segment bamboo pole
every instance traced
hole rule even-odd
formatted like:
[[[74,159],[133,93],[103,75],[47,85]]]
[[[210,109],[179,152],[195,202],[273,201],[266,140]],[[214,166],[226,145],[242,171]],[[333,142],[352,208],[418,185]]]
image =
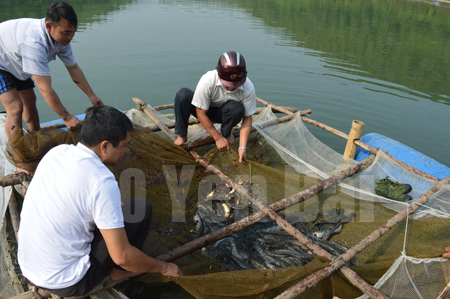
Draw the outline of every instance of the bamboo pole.
[[[240,220],[194,240],[179,247],[167,253],[158,256],[157,259],[163,260],[168,262],[173,261],[223,238],[231,235],[242,230],[266,217],[266,216],[261,210]],[[328,178],[313,186],[298,193],[288,197],[270,205],[269,208],[276,212],[280,211],[294,205],[302,202],[316,195],[326,189],[339,183],[346,178],[366,169],[371,165],[375,158],[374,154],[364,160]]]
[[[280,295],[275,298],[278,299],[284,299],[293,298],[304,291],[313,286],[336,270],[341,267],[353,257],[372,244],[387,232],[402,221],[409,215],[414,213],[423,205],[425,205],[432,195],[439,191],[444,185],[450,183],[450,175],[444,179],[440,181],[433,187],[405,209],[390,219],[378,229],[373,232],[357,244],[335,259],[326,267],[316,272],[298,283]]]
[[[447,295],[450,290],[450,282],[449,282],[442,292],[441,292],[437,298],[438,299],[444,299],[446,295]]]
[[[10,217],[15,235],[16,237],[16,241],[18,241],[18,234],[20,222],[19,210],[18,208],[17,201],[14,190],[11,190],[11,194],[8,206],[10,214]]]
[[[168,109],[172,109],[174,108],[174,104],[172,102],[171,104],[167,104],[159,106],[154,106],[153,109],[157,111]],[[279,106],[286,109],[294,113],[298,111],[298,109],[294,107]],[[279,111],[272,110],[274,113]],[[259,110],[260,108],[257,108],[257,112]]]
[[[205,145],[214,144],[215,140],[210,136],[206,137],[206,138],[188,143],[183,144],[182,147],[186,150],[191,150]],[[265,127],[269,127],[278,124],[291,120],[291,119],[297,114],[293,113],[292,114],[265,122]],[[306,115],[310,113],[311,113],[311,109],[307,109],[307,110],[300,111],[301,116],[302,115]],[[239,137],[240,132],[238,131],[239,132],[234,132],[232,133],[235,138]],[[257,130],[253,128],[250,132],[254,132]]]
[[[36,291],[29,291],[22,294],[18,296],[14,297],[14,299],[30,299],[36,297],[36,295],[40,295],[43,298],[58,298],[52,294],[44,290],[39,289]],[[149,113],[144,111],[149,118],[155,123],[159,124],[158,128],[163,131],[167,134],[166,126],[152,113],[150,109],[146,108],[151,112]],[[19,177],[14,176],[12,178],[6,177],[1,180],[6,182],[3,184],[11,184],[15,185],[23,181],[20,175]],[[110,280],[106,282],[102,287],[102,289],[111,287],[123,281],[118,282]],[[173,108],[173,104],[172,104],[157,107],[155,107],[155,110],[159,110]],[[144,104],[141,100],[133,98],[136,104],[142,106]],[[290,111],[299,111],[296,108],[286,107]],[[311,109],[302,112],[306,114],[311,114]],[[65,126],[63,122],[62,124],[50,125],[48,126],[54,126],[58,125]],[[195,119],[192,119],[193,124],[199,121]],[[257,108],[259,109],[258,114],[263,109],[261,108]],[[26,186],[22,185],[25,189],[26,191]],[[173,126],[175,125],[173,122]]]
[[[20,172],[18,173],[13,173],[5,176],[0,179],[0,187],[12,186],[15,185],[23,183],[25,181],[31,181],[32,178],[33,177],[24,173]]]
[[[190,117],[188,121],[188,125],[198,124],[200,123],[198,119],[193,117]],[[145,128],[150,130],[154,132],[161,131],[159,127],[155,125],[146,127]],[[306,109],[308,110],[301,111],[301,115],[308,115],[312,113],[312,110],[310,109]],[[166,123],[166,126],[170,129],[174,128],[175,126],[175,122],[169,122],[171,123]],[[290,111],[293,111],[294,113],[298,111],[298,109],[290,107],[284,107]],[[266,108],[263,107],[258,107],[256,112],[254,113],[257,114],[261,113],[262,110]]]
[[[172,109],[174,108],[174,104],[173,103],[171,104],[167,104],[153,107],[154,110],[159,111],[168,109]],[[53,127],[60,128],[66,127],[66,126],[64,122],[60,122],[58,123],[57,123],[41,126],[41,129]],[[294,113],[298,111],[298,109],[293,107],[280,106]],[[260,113],[260,112],[263,108],[258,106],[257,111],[255,114]],[[272,110],[274,113],[278,113],[278,111],[276,111],[272,109]],[[84,119],[80,119],[80,122],[83,123]],[[127,110],[125,111],[123,111],[123,113],[127,113],[129,111]]]
[[[138,109],[143,111],[161,130],[162,131],[174,142],[177,138],[175,134],[169,130],[169,129],[165,124],[161,122],[157,116],[151,111],[141,99],[137,98],[133,98],[133,101],[138,105]]]
[[[261,211],[272,219],[276,224],[287,232],[316,254],[324,256],[333,261],[333,256],[315,244],[313,242],[285,220],[283,219],[259,199],[242,186],[236,183],[218,169],[210,164],[194,151],[190,151],[191,155],[203,166],[209,171],[215,174],[222,180],[230,185],[239,193],[248,199]],[[346,267],[342,267],[344,268],[342,272],[349,280],[352,283],[371,298],[379,298],[388,299],[379,291],[374,288],[362,279],[352,270]],[[171,132],[165,125],[155,117],[153,121],[158,124],[158,127],[170,137],[172,136],[166,132]],[[287,116],[295,116],[290,111]],[[134,102],[138,105],[138,100]]]
[[[198,163],[214,174],[252,202],[258,209],[268,216],[280,227],[296,239],[303,245],[312,251],[314,254],[326,257],[328,259],[333,261],[334,257],[329,253],[314,243],[308,238],[285,220],[281,218],[278,214],[264,204],[261,200],[246,189],[224,174],[218,169],[210,164],[194,151],[190,151],[191,155],[195,158]],[[357,275],[354,271],[344,266],[341,271],[349,280],[353,284],[370,297],[373,298],[382,298],[387,299],[387,297],[378,290],[374,288]]]
[[[217,230],[183,245],[167,253],[158,256],[157,259],[169,262],[173,261],[203,247],[216,241],[240,231],[262,219],[267,216],[261,211],[259,211],[251,215],[232,224]],[[340,182],[346,178],[369,167],[372,163],[375,157],[373,154],[370,157],[334,175],[311,187],[296,194],[279,201],[268,207],[276,212],[306,200],[312,197],[326,189]],[[36,296],[30,291],[13,298],[14,299],[30,299]],[[122,281],[117,282],[111,281],[107,281],[103,286],[103,288],[109,288]],[[49,298],[50,293],[42,290],[38,290],[45,298]]]
[[[386,155],[396,163],[403,167],[405,169],[411,172],[430,180],[436,181],[440,181],[440,180],[405,163],[390,155],[386,153]],[[311,119],[304,117],[300,117],[303,121],[325,130],[345,139],[347,139],[350,137],[344,133],[326,125]],[[373,154],[377,154],[378,150],[364,143],[359,140],[355,140],[354,143],[364,149],[372,153]],[[265,105],[272,105],[272,109],[277,110],[284,113],[288,113],[286,110],[278,106],[272,104],[256,97],[257,101]]]
[[[362,131],[364,124],[364,122],[357,120],[353,120],[348,140],[347,141],[346,147],[344,151],[344,156],[349,158],[354,159],[356,152],[358,146],[354,143],[355,140],[359,140],[361,136]]]

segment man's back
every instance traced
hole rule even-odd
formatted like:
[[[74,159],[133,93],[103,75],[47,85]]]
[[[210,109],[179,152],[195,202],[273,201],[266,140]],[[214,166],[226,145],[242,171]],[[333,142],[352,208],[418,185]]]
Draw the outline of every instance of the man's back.
[[[106,229],[123,227],[123,217],[121,211],[120,193],[115,178],[94,152],[80,143],[76,146],[72,145],[60,145],[50,151],[41,161],[28,190],[24,203],[21,215],[21,227],[19,233],[19,249],[18,258],[23,274],[33,283],[43,287],[52,288],[62,288],[73,285],[83,277],[89,267],[90,242],[94,239],[92,233],[96,223],[99,228]]]

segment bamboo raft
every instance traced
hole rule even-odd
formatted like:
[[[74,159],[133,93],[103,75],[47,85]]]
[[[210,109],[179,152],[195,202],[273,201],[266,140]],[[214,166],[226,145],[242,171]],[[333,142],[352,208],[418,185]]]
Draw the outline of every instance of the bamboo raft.
[[[331,261],[328,266],[310,275],[276,297],[277,298],[293,298],[315,285],[321,280],[338,270],[355,286],[371,298],[387,298],[384,294],[365,281],[345,265],[350,260],[363,250],[372,244],[410,215],[414,213],[445,185],[450,183],[450,176],[440,180],[414,168],[388,155],[393,160],[407,170],[427,179],[435,180],[437,184],[413,203],[393,217],[354,246],[336,258],[316,244],[290,224],[275,213],[293,205],[302,202],[339,183],[346,178],[368,168],[372,163],[379,150],[371,147],[359,141],[363,124],[359,121],[354,121],[349,135],[309,118],[311,110],[299,111],[294,108],[277,106],[258,98],[258,102],[266,106],[271,106],[273,111],[287,115],[273,121],[268,125],[275,125],[288,121],[299,113],[303,121],[348,140],[344,155],[353,159],[357,145],[373,154],[368,158],[334,175],[307,189],[267,206],[262,200],[234,181],[200,156],[194,149],[208,144],[213,144],[214,140],[210,137],[183,145],[184,149],[190,152],[196,161],[209,171],[216,175],[259,208],[259,212],[255,212],[249,216],[220,229],[198,238],[156,258],[167,262],[171,262],[217,241],[240,231],[266,217],[271,218],[280,227],[304,245],[316,255],[324,257]],[[143,101],[137,98],[132,98],[139,110],[143,111],[156,125],[146,128],[152,131],[163,131],[173,142],[176,137],[169,129],[174,127],[174,123],[164,124]],[[30,181],[33,177],[22,174],[12,174],[0,179],[0,186],[4,187],[8,186],[21,185],[24,194],[27,192],[23,181]],[[19,227],[19,215],[16,199],[13,191],[9,204],[10,215],[16,237]],[[41,289],[33,288],[13,299],[38,298],[60,298]],[[96,288],[91,294],[109,288],[121,282],[107,280]],[[173,108],[173,104],[154,107],[156,111]],[[441,293],[443,298],[450,288],[450,283]],[[188,121],[190,125],[199,123],[197,119],[192,118]],[[49,126],[61,127],[64,123]],[[235,132],[233,136],[238,137],[240,132]],[[258,113],[262,110],[258,108]]]

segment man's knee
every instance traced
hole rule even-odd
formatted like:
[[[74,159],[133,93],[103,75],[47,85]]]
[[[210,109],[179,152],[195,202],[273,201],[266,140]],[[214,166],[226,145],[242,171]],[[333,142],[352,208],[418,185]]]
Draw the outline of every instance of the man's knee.
[[[23,103],[16,90],[8,90],[8,91],[1,94],[0,95],[0,102],[4,107],[6,111],[9,115],[22,115],[23,107]]]
[[[227,103],[223,110],[224,115],[235,120],[236,120],[240,121],[244,116],[245,112],[245,109],[242,103],[236,101],[232,101]]]
[[[34,107],[36,104],[37,97],[32,88],[28,90],[24,90],[19,92],[19,94],[24,106],[27,107]]]
[[[188,102],[189,104],[193,101],[192,100],[194,93],[193,91],[187,88],[182,88],[176,93],[175,100],[175,105],[180,105],[180,104]]]

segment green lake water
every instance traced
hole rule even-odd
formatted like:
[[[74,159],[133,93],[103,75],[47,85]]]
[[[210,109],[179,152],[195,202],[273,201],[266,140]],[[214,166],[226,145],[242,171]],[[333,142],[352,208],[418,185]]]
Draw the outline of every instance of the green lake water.
[[[79,16],[79,27],[72,45],[76,58],[96,93],[106,104],[125,110],[135,107],[131,97],[138,97],[154,106],[173,102],[174,95],[182,86],[194,89],[199,79],[205,72],[214,68],[221,53],[230,50],[240,51],[246,59],[249,75],[256,88],[257,96],[275,104],[313,110],[311,118],[348,133],[353,119],[365,122],[363,134],[374,132],[393,138],[425,154],[450,167],[450,7],[426,2],[401,0],[239,0],[165,0],[104,0],[98,1],[78,0],[70,1]],[[53,86],[71,114],[83,114],[89,102],[83,93],[75,86],[61,62],[50,63]],[[0,21],[23,17],[42,18],[51,0],[2,0],[0,11]],[[308,125],[313,134],[336,151],[343,153],[346,141],[320,129]],[[42,123],[58,118],[37,91],[39,111]],[[166,295],[153,294],[153,298],[167,298],[168,289],[165,285],[160,291]]]
[[[96,1],[78,0],[71,3],[79,15],[79,29],[72,44],[76,58],[98,96],[107,104],[126,110],[134,106],[131,97],[138,97],[154,106],[172,102],[175,94],[182,86],[194,89],[202,74],[214,68],[221,53],[228,50],[240,51],[246,58],[249,76],[256,87],[257,96],[275,104],[313,110],[312,118],[347,133],[354,118],[365,122],[363,134],[374,132],[393,138],[445,164],[450,166],[450,82],[450,11],[448,6],[416,1],[320,0],[236,0],[187,0],[183,1],[109,0]],[[82,92],[73,84],[61,62],[51,62],[53,86],[72,115],[83,113],[89,102]],[[8,1],[2,1],[0,21],[22,17],[42,18],[50,1]],[[317,128],[310,129],[323,142],[342,154],[346,141]],[[58,119],[57,115],[47,106],[42,97],[38,94],[38,107],[42,122]]]

